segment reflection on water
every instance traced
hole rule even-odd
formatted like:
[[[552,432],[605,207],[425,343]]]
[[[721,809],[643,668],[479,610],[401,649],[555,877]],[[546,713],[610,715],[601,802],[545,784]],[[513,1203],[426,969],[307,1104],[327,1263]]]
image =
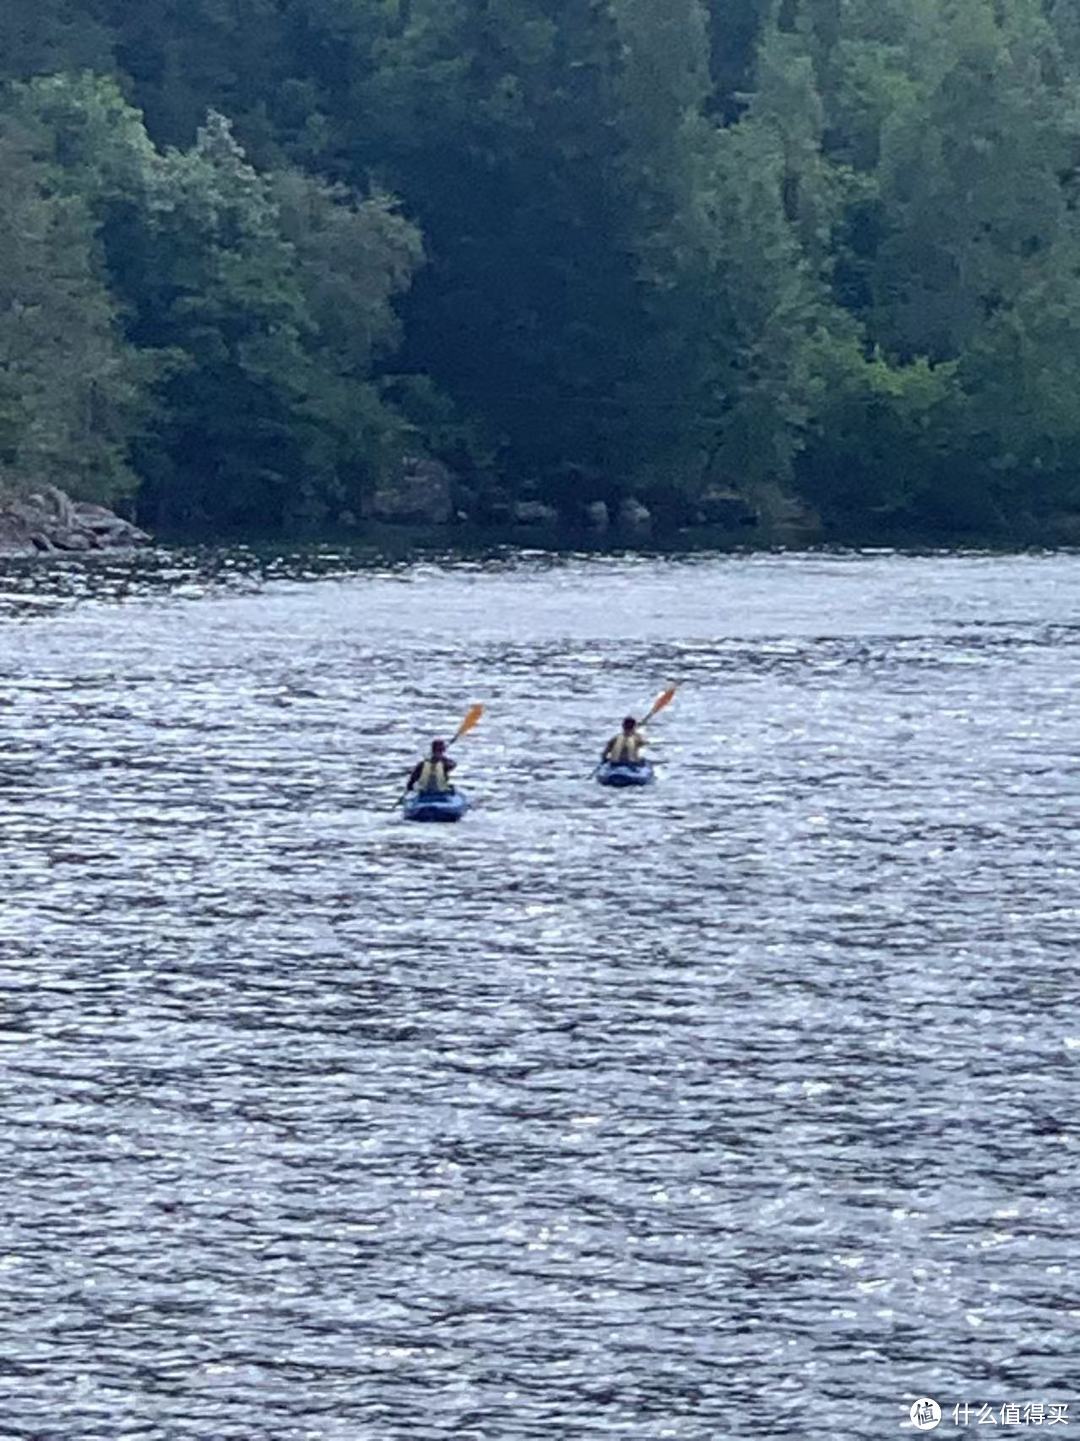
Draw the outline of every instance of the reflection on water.
[[[1072,1400],[1080,1419],[1075,1283],[1078,873],[1075,703],[1080,679],[1080,558],[899,556],[525,557],[380,563],[326,550],[279,559],[226,550],[0,569],[0,805],[4,1214],[0,1435],[42,1441],[232,1441],[769,1437],[891,1435],[917,1394],[949,1403]],[[457,754],[475,810],[460,827],[405,827],[391,809],[403,772],[431,733],[449,731],[477,698],[490,709]],[[587,781],[601,743],[627,709],[642,706],[671,679],[681,693],[654,728],[660,782],[651,792],[609,795]]]

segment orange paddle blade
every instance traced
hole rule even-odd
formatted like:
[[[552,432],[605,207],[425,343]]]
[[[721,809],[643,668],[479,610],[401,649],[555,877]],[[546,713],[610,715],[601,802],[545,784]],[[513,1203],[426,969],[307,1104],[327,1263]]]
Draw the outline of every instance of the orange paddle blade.
[[[471,707],[453,739],[457,740],[475,727],[484,713],[484,708],[482,704],[478,704]]]
[[[668,706],[673,699],[676,693],[677,687],[672,687],[660,695],[653,705],[645,720],[651,719],[656,714]]]

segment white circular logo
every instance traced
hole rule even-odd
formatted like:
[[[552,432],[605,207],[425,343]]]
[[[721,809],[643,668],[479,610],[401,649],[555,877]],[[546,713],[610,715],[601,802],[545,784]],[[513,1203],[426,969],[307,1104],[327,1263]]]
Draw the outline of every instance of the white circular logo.
[[[931,1398],[924,1397],[916,1400],[910,1408],[910,1419],[913,1427],[921,1431],[934,1430],[940,1425],[942,1413],[941,1409],[937,1402]]]

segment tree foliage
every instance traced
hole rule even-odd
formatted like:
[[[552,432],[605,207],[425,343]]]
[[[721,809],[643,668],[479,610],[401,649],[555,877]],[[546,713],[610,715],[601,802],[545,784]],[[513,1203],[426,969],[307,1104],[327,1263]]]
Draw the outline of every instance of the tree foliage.
[[[115,302],[106,285],[103,262],[91,216],[79,198],[54,194],[46,168],[37,157],[34,133],[7,118],[0,122],[0,182],[4,199],[0,213],[0,479],[8,485],[62,484],[81,498],[102,499],[130,491],[136,482],[127,462],[126,441],[139,415],[141,374],[137,356],[122,338]]]
[[[1080,23],[1067,0],[513,0],[194,0],[182,7],[159,0],[11,0],[0,19],[0,177],[6,202],[0,210],[0,467],[5,475],[57,479],[99,496],[132,488],[152,523],[300,528],[356,511],[407,452],[438,455],[515,493],[541,494],[567,505],[636,491],[687,511],[707,487],[741,490],[753,502],[787,492],[837,528],[1037,524],[1080,507],[1075,407],[1080,331]]]
[[[150,421],[127,436],[146,512],[160,524],[294,527],[326,518],[336,505],[355,504],[378,479],[387,436],[398,424],[373,385],[373,368],[399,337],[393,297],[407,287],[422,255],[419,235],[384,194],[365,199],[296,172],[260,173],[249,163],[226,118],[212,110],[189,148],[159,151],[113,82],[86,76],[41,78],[16,88],[11,108],[46,137],[52,182],[64,203],[88,217],[122,322],[126,349],[144,365]]]

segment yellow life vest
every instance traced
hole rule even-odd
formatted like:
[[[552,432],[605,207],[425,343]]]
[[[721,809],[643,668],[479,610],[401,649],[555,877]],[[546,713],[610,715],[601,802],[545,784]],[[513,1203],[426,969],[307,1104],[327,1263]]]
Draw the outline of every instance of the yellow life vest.
[[[433,760],[429,758],[423,762],[416,790],[427,792],[433,791],[445,793],[449,788],[447,770],[443,760]]]
[[[636,731],[629,735],[622,733],[615,737],[610,747],[608,759],[611,764],[636,764],[640,759],[641,748],[644,743],[644,738]]]

